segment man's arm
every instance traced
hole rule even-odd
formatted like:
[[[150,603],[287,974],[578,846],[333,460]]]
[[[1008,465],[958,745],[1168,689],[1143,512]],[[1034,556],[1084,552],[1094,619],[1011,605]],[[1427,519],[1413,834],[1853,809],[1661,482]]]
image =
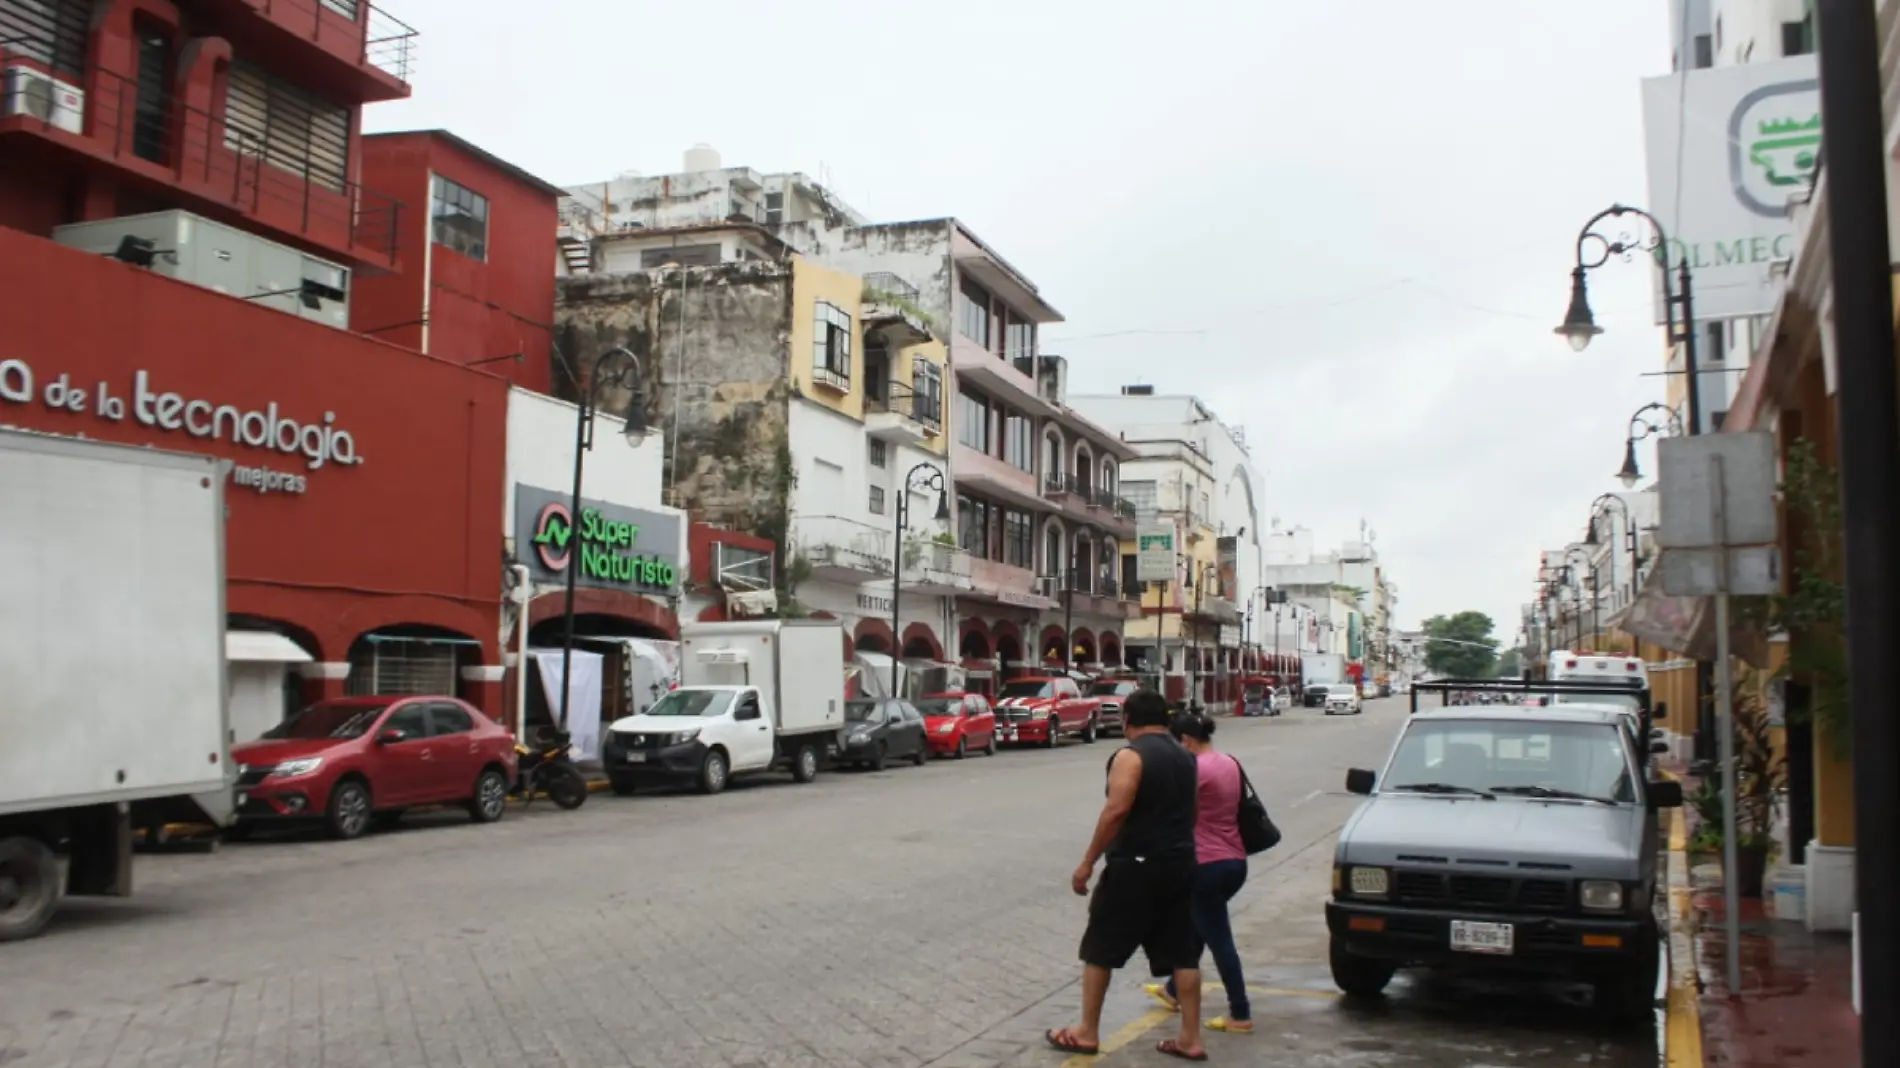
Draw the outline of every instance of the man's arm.
[[[1142,764],[1140,754],[1132,748],[1123,748],[1112,758],[1108,775],[1107,797],[1082,863],[1071,882],[1077,895],[1086,894],[1088,881],[1097,862],[1119,833],[1133,805],[1140,783]]]

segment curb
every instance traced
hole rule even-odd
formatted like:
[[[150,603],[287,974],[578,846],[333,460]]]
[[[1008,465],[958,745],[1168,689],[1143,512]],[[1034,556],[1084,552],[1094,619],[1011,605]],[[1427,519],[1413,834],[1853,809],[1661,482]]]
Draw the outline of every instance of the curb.
[[[1700,986],[1695,955],[1693,910],[1686,845],[1686,819],[1681,809],[1672,809],[1668,835],[1668,881],[1669,921],[1667,990],[1663,1009],[1659,1064],[1664,1068],[1704,1068],[1700,1011]]]

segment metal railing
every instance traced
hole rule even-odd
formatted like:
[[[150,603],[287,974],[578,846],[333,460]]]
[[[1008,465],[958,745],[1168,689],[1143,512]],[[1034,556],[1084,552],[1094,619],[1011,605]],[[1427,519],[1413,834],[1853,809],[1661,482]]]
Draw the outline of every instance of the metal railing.
[[[940,396],[917,391],[913,386],[900,382],[886,380],[880,395],[866,395],[866,406],[868,410],[898,413],[913,419],[935,432],[941,430],[941,409]]]
[[[222,116],[189,105],[169,94],[140,101],[138,82],[100,67],[89,72],[97,80],[85,102],[85,136],[115,157],[163,168],[187,191],[241,211],[265,228],[284,230],[335,248],[363,248],[394,258],[398,250],[402,203],[349,181],[339,169],[310,151],[308,141],[301,147],[232,127]],[[19,118],[10,92],[0,104],[0,113]],[[58,128],[50,117],[39,124],[49,130]]]
[[[369,9],[365,35],[363,61],[406,84],[410,83],[418,34],[415,29],[371,3]]]
[[[862,277],[863,287],[868,299],[873,299],[879,295],[885,295],[915,305],[921,296],[918,289],[900,277],[890,272],[870,272]]]

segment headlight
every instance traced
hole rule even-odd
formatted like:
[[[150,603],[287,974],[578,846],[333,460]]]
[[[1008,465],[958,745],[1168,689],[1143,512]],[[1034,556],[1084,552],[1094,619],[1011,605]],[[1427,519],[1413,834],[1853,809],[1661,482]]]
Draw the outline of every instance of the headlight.
[[[277,764],[271,773],[271,777],[292,777],[308,774],[318,769],[323,763],[322,759],[313,757],[290,760]]]
[[[675,732],[666,736],[666,745],[683,744],[695,740],[700,732],[698,728],[697,729]]]
[[[1582,908],[1603,911],[1621,911],[1624,903],[1624,892],[1621,884],[1613,881],[1595,880],[1586,880],[1581,883],[1580,890]]]
[[[1052,712],[1047,709],[1038,709],[1030,711],[1030,719],[1039,721],[1049,719]]]
[[[1374,897],[1385,896],[1389,890],[1389,877],[1386,869],[1373,867],[1354,867],[1350,869],[1349,884],[1354,895]]]
[[[954,732],[957,725],[953,722],[945,722],[936,728],[936,733],[941,734],[949,734]]]

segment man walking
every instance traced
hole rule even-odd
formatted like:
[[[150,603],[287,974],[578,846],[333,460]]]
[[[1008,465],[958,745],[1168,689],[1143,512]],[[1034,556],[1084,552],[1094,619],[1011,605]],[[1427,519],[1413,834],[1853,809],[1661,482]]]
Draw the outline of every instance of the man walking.
[[[1099,1053],[1101,1013],[1112,971],[1125,965],[1137,948],[1145,950],[1153,976],[1174,978],[1181,1012],[1180,1035],[1157,1044],[1158,1051],[1195,1062],[1208,1059],[1200,1035],[1200,945],[1190,906],[1196,870],[1195,837],[1197,760],[1168,734],[1169,705],[1158,693],[1144,689],[1129,697],[1124,710],[1127,745],[1111,756],[1107,771],[1107,797],[1084,858],[1071,877],[1074,893],[1087,896],[1097,860],[1107,859],[1089,906],[1089,920],[1079,949],[1084,968],[1081,1025],[1046,1032],[1047,1042],[1066,1053]]]

